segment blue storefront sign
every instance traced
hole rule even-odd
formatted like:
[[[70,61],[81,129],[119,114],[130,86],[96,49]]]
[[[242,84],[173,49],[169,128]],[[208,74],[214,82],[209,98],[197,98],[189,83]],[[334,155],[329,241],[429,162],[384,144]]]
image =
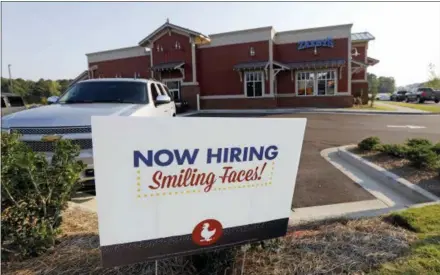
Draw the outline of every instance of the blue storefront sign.
[[[309,48],[326,47],[332,48],[334,47],[334,43],[332,38],[331,37],[327,37],[326,39],[315,40],[307,41],[299,41],[298,44],[298,50],[301,50]]]

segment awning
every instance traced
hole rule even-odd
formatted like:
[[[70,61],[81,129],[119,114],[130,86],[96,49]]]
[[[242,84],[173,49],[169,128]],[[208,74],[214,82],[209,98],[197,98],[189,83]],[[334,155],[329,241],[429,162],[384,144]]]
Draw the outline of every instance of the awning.
[[[237,71],[246,70],[252,70],[267,69],[267,67],[269,64],[269,62],[267,61],[259,61],[257,62],[249,62],[241,63],[234,65],[233,69]]]
[[[367,61],[368,65],[373,66],[377,64],[378,62],[379,64],[379,60],[369,57],[367,57]]]
[[[161,63],[153,66],[152,69],[154,71],[161,71],[174,70],[178,70],[182,69],[185,63],[186,62],[180,61],[178,62],[173,62]]]
[[[336,68],[345,65],[346,61],[343,59],[335,59],[331,60],[323,60],[313,61],[297,62],[285,64],[292,70],[295,69],[309,69],[330,68]]]

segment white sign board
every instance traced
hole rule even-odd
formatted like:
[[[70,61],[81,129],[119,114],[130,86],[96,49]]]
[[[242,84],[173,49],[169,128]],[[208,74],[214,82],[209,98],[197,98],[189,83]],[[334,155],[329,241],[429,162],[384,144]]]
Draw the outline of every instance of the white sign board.
[[[104,266],[113,266],[201,252],[212,249],[282,236],[286,233],[305,130],[306,118],[202,118],[190,117],[168,118],[112,117],[92,117],[93,144],[101,251]]]

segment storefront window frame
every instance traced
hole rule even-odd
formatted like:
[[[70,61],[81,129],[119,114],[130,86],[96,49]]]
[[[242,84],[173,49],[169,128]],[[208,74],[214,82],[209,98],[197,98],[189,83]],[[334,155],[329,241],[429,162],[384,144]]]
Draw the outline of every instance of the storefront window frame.
[[[264,97],[265,93],[265,76],[264,71],[247,71],[243,72],[243,77],[244,89],[243,87],[245,97],[248,98],[260,98]],[[260,74],[260,79],[262,90],[261,96],[255,96],[255,89],[254,91],[254,95],[252,96],[248,96],[247,89],[247,85],[248,81],[247,76],[249,74]],[[251,82],[255,82],[257,81],[253,81]]]
[[[295,73],[295,95],[299,97],[310,97],[329,96],[334,96],[338,94],[338,82],[339,78],[338,74],[338,70],[334,68],[330,69],[326,69],[306,70],[297,70]],[[334,73],[335,87],[335,93],[332,95],[324,94],[326,95],[319,95],[317,94],[318,90],[318,78],[317,76],[319,72],[323,72],[326,71],[333,71]],[[315,77],[313,85],[313,94],[309,95],[299,95],[298,92],[299,85],[298,76],[299,73],[314,73]]]

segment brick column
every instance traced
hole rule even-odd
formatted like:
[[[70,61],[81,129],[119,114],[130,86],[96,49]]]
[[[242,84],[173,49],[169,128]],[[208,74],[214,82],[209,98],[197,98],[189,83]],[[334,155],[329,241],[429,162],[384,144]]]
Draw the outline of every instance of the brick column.
[[[189,105],[189,109],[194,110],[198,109],[197,108],[197,94],[200,94],[200,87],[197,85],[187,85],[189,86],[184,85],[186,86],[181,86],[181,99],[187,101]]]

